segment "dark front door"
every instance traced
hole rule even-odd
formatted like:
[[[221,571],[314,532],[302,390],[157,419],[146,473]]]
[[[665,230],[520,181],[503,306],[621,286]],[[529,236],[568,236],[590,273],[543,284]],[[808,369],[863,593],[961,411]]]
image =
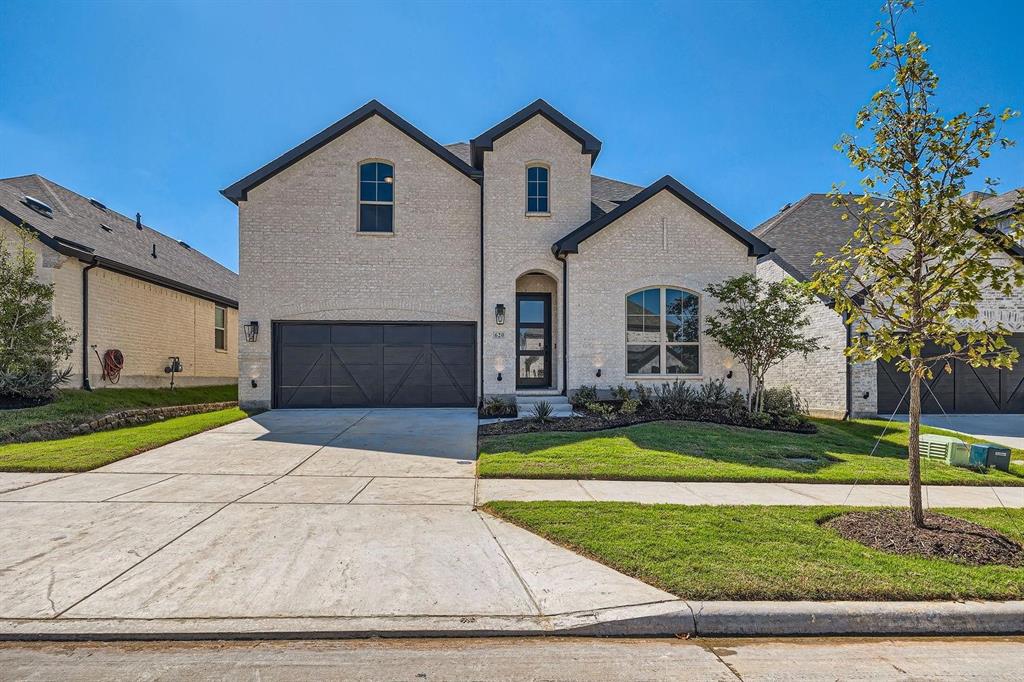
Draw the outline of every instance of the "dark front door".
[[[524,388],[542,388],[551,386],[551,301],[550,294],[516,294],[516,317],[517,331],[516,386]]]
[[[279,322],[274,324],[274,406],[280,408],[317,407],[434,407],[474,406],[476,402],[476,329],[473,323],[336,323]]]

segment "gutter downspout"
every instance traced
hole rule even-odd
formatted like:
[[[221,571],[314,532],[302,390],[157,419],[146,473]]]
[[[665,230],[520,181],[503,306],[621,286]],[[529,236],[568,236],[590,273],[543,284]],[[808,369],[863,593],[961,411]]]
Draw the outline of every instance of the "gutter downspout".
[[[480,264],[480,276],[479,289],[480,303],[479,326],[479,395],[477,405],[479,406],[484,398],[484,275],[484,180],[482,176],[479,181],[480,187],[480,246],[479,250]]]
[[[852,365],[848,357],[844,357],[845,363],[846,401],[846,413],[844,419],[849,420],[853,418],[852,411]],[[844,324],[846,328],[846,348],[850,347],[852,340],[852,327],[849,321],[848,316],[844,315]]]
[[[567,258],[565,254],[556,255],[556,258],[562,262],[562,303],[561,307],[562,315],[562,322],[561,326],[562,336],[562,381],[563,385],[561,394],[567,396],[568,383],[567,368],[567,293]]]
[[[94,257],[92,262],[85,266],[82,271],[82,388],[87,391],[91,391],[92,389],[89,378],[89,339],[88,334],[89,324],[89,283],[88,274],[91,269],[98,265]]]

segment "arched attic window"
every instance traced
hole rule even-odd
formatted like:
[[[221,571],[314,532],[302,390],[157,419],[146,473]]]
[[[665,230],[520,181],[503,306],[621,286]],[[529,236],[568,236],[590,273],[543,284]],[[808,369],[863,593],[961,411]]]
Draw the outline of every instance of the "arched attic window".
[[[385,161],[367,161],[360,164],[359,169],[359,223],[358,228],[360,232],[392,232],[394,216],[394,167]]]

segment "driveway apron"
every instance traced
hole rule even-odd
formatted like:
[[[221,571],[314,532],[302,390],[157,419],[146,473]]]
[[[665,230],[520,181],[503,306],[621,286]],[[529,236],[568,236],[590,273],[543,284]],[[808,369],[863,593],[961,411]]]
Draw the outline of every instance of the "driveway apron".
[[[673,596],[611,570],[474,509],[477,416],[472,409],[273,410],[103,467],[95,472],[58,477],[20,478],[0,487],[4,530],[0,537],[0,619],[98,619],[121,622],[127,632],[138,619],[277,619],[475,616],[539,617],[676,601]]]

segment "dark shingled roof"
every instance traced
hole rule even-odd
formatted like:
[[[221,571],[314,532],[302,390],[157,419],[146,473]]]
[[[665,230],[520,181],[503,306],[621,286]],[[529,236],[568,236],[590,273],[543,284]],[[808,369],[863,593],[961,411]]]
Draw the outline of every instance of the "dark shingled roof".
[[[237,308],[238,288],[238,275],[195,249],[144,225],[138,230],[135,219],[117,213],[39,175],[27,175],[0,180],[0,215],[16,225],[25,224],[34,229],[48,245],[72,252],[84,260],[99,259],[104,267],[124,272]],[[42,215],[23,203],[26,194],[45,203],[53,209],[52,218]],[[155,244],[157,257],[151,256]]]
[[[483,168],[483,152],[492,150],[496,140],[538,115],[542,116],[581,144],[582,152],[591,156],[591,165],[595,162],[601,150],[601,141],[571,120],[544,100],[538,99],[470,141],[472,165],[477,168]]]
[[[613,210],[621,203],[625,202],[641,191],[643,187],[596,175],[591,175],[591,193],[592,197],[591,218],[597,218]],[[459,142],[445,145],[445,147],[458,157],[468,163],[470,159],[471,151],[470,144],[466,142]]]
[[[817,253],[821,252],[827,255],[835,255],[850,239],[857,226],[856,219],[841,220],[845,208],[833,206],[833,200],[825,193],[811,193],[794,204],[785,206],[779,213],[751,231],[775,249],[769,258],[782,261],[782,265],[797,271],[789,273],[799,279],[808,279],[816,269],[813,264]],[[1019,189],[981,199],[981,209],[993,216],[1009,211],[1016,200],[1016,195],[1023,189]]]

